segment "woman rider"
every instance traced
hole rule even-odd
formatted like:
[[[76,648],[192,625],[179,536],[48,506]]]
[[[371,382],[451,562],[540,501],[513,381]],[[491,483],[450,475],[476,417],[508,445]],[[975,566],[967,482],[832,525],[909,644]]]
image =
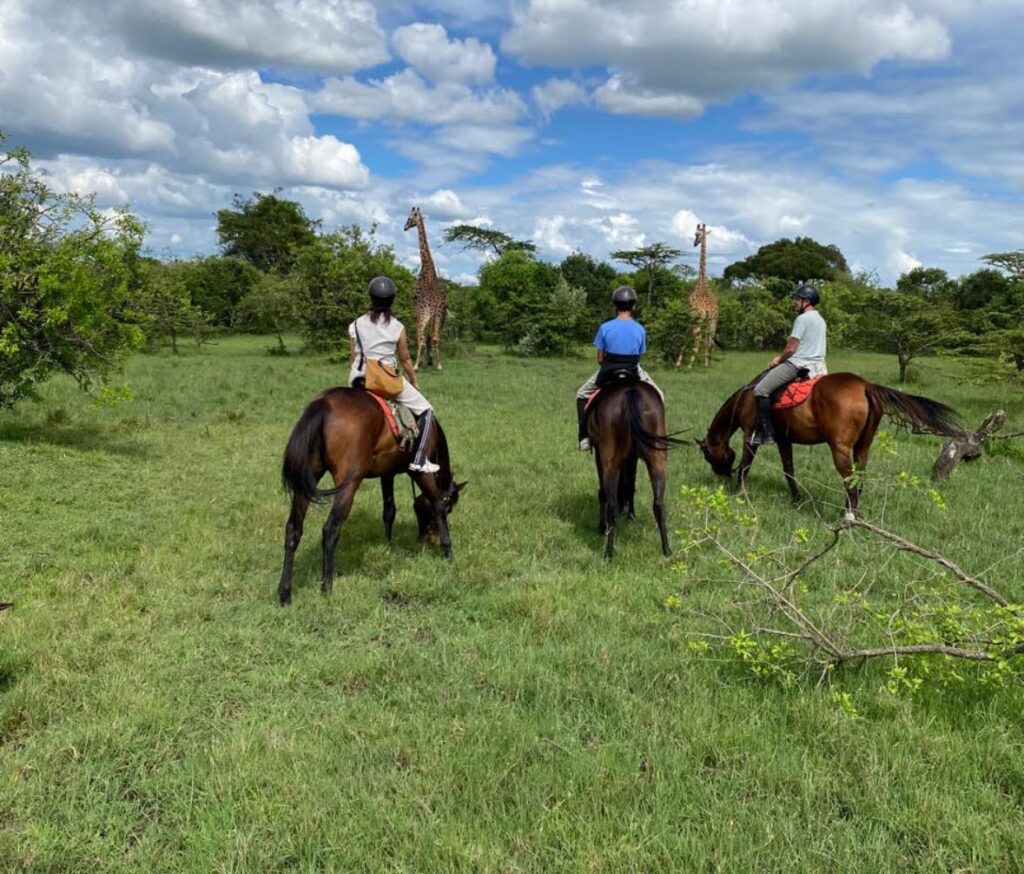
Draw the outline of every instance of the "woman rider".
[[[409,470],[427,473],[436,473],[441,468],[426,458],[426,449],[430,430],[434,420],[433,408],[418,389],[417,378],[409,352],[405,327],[390,311],[397,292],[394,282],[387,276],[378,276],[371,280],[368,286],[371,308],[348,326],[351,365],[348,384],[355,386],[357,380],[365,378],[366,359],[393,358],[400,362],[406,376],[403,380],[403,391],[394,399],[409,408],[418,418],[420,434],[413,461],[409,466]]]

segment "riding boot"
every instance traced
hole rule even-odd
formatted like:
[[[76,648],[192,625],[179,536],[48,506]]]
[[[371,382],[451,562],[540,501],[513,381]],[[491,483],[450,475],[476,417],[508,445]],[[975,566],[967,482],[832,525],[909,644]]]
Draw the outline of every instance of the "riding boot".
[[[585,408],[587,403],[587,398],[576,398],[576,404],[578,423],[578,447],[580,451],[590,451],[591,446],[588,434],[587,423],[587,417]]]
[[[758,416],[758,425],[749,442],[753,445],[775,444],[772,414],[772,401],[770,397],[755,396]]]
[[[428,409],[418,420],[420,435],[413,461],[409,466],[410,471],[426,473],[435,473],[440,470],[440,466],[427,459],[427,445],[434,420],[433,409]]]

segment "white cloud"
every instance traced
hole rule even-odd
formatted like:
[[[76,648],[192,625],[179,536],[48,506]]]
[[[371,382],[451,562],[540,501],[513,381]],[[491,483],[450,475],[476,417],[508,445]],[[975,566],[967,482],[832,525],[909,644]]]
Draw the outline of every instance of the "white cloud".
[[[531,0],[513,10],[513,26],[503,37],[502,48],[526,62],[558,67],[600,65],[614,71],[602,96],[611,111],[691,117],[705,101],[724,99],[746,90],[774,88],[816,73],[841,72],[866,73],[884,59],[931,61],[947,57],[951,43],[946,25],[935,16],[943,12],[933,0],[908,0],[896,6],[887,0],[819,0],[811,5],[800,0],[691,0],[685,4],[668,0],[636,0],[628,5],[611,0]]]
[[[361,162],[358,151],[351,145],[339,141],[332,135],[317,137],[294,137],[284,147],[281,164],[284,178],[292,183],[302,183],[345,188],[361,188],[367,184],[369,176],[368,170]]]
[[[485,85],[493,79],[496,63],[496,58],[490,46],[472,37],[462,40],[449,38],[445,28],[438,24],[417,23],[398,28],[392,36],[392,42],[397,53],[407,63],[433,81],[438,82],[450,81]]]
[[[136,53],[191,65],[199,63],[225,67],[278,65],[345,73],[383,63],[389,57],[373,4],[364,0],[248,0],[243,4],[230,0],[114,0],[86,2],[73,4],[82,22],[119,38]],[[69,4],[49,0],[60,16],[68,16]]]
[[[401,122],[414,122],[431,125],[445,125],[469,123],[477,125],[513,125],[525,112],[525,105],[519,96],[511,90],[496,88],[478,92],[460,83],[441,83],[433,88],[413,71],[408,69],[382,79],[363,83],[351,77],[328,79],[320,91],[311,96],[310,103],[317,111],[366,120],[384,119]]]
[[[547,117],[568,106],[587,102],[588,96],[585,88],[577,82],[567,79],[551,78],[540,85],[534,86],[531,90],[531,95],[540,112]]]
[[[703,103],[690,95],[635,87],[635,84],[627,83],[622,76],[617,74],[595,90],[593,97],[597,105],[610,113],[658,117],[671,117],[684,120],[696,117],[703,109]]]
[[[473,215],[473,210],[466,206],[457,193],[449,189],[438,189],[430,195],[418,201],[424,214],[439,221],[465,220]]]

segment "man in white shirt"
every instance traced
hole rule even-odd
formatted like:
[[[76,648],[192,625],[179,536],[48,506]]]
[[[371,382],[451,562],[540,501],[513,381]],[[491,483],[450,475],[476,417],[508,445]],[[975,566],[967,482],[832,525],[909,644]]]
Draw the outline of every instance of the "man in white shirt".
[[[827,325],[816,308],[820,300],[820,292],[813,286],[804,284],[797,287],[792,294],[792,306],[797,315],[786,346],[783,352],[772,360],[771,367],[754,387],[754,394],[758,409],[759,425],[750,441],[751,445],[771,444],[775,442],[773,425],[771,396],[774,391],[795,379],[801,369],[806,369],[811,377],[826,374],[825,359],[827,344]]]

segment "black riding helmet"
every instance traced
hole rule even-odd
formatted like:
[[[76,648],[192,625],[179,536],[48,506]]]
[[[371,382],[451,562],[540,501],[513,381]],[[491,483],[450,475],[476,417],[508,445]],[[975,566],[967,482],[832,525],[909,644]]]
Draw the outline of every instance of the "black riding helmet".
[[[821,296],[819,290],[814,286],[807,284],[802,284],[793,291],[792,297],[804,299],[808,301],[811,305],[816,306],[819,304]]]
[[[395,284],[389,277],[383,276],[378,276],[371,280],[368,286],[368,293],[372,301],[377,302],[390,301],[397,295],[397,288]]]
[[[625,285],[617,288],[613,293],[613,303],[617,305],[622,304],[635,304],[637,300],[636,292],[630,287]]]

